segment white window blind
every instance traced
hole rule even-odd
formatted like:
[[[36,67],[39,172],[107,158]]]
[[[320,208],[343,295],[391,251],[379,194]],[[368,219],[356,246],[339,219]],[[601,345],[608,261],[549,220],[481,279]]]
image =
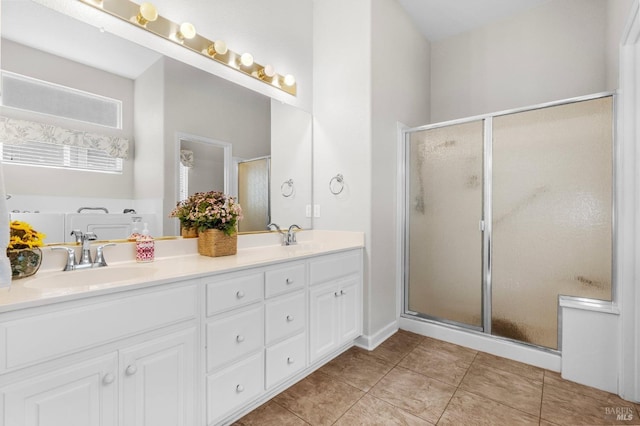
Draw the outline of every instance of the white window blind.
[[[0,144],[0,150],[2,150],[2,162],[8,164],[57,168],[113,173],[121,173],[123,169],[123,159],[112,157],[103,151],[89,148],[75,146],[54,144],[32,141],[28,141],[17,145],[7,144]]]

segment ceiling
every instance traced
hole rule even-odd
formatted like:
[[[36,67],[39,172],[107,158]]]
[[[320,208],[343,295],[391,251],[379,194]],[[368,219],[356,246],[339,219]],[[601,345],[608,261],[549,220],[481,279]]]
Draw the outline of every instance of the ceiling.
[[[398,0],[399,2],[412,18],[425,37],[431,41],[436,41],[480,27],[509,17],[525,11],[551,0]]]

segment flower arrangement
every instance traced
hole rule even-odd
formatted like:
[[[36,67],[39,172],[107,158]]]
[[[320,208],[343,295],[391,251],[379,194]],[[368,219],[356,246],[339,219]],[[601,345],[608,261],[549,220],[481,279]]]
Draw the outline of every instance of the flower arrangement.
[[[170,213],[170,217],[175,217],[179,219],[183,227],[195,227],[200,231],[204,231],[208,229],[217,229],[222,231],[227,235],[232,235],[236,234],[238,221],[243,219],[241,206],[236,202],[235,198],[218,191],[196,193],[190,196],[185,200],[178,202],[174,210]]]
[[[18,221],[12,221],[10,224],[10,240],[7,249],[21,249],[38,247],[43,246],[46,235],[35,230],[26,222]]]

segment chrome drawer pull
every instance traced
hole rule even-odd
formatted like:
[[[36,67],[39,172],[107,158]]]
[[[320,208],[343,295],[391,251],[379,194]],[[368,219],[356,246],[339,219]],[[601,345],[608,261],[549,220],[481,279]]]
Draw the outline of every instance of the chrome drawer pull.
[[[237,335],[236,340],[236,341],[240,343],[244,341],[245,340],[244,336],[240,335]]]
[[[289,364],[293,364],[295,361],[295,359],[290,357],[287,358],[287,363]]]
[[[245,387],[240,384],[239,383],[236,387],[236,392],[239,393],[243,392],[245,389],[243,388]]]
[[[295,318],[291,315],[287,315],[286,320],[289,322],[293,321],[294,319]]]
[[[239,290],[236,294],[236,297],[239,299],[243,298],[245,296],[244,292],[240,291]]]

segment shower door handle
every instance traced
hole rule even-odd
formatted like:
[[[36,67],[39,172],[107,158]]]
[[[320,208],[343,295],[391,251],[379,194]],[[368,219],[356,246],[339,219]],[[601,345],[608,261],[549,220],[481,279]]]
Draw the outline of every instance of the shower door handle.
[[[479,223],[479,230],[480,232],[484,232],[485,230],[485,222],[484,220],[480,220]]]

